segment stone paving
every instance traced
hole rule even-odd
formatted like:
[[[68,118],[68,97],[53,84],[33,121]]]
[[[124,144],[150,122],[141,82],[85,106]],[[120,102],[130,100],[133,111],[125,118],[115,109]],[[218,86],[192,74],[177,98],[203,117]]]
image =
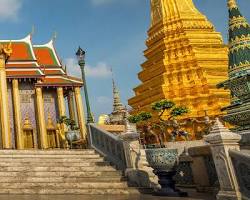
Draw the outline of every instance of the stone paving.
[[[129,196],[119,195],[0,195],[0,200],[181,200],[179,199],[188,200],[215,200],[216,198],[208,194],[201,193],[197,193],[192,190],[188,190],[189,193],[189,197],[184,198],[184,197],[180,198],[180,197],[173,198],[167,197],[158,197],[150,195],[133,195]]]

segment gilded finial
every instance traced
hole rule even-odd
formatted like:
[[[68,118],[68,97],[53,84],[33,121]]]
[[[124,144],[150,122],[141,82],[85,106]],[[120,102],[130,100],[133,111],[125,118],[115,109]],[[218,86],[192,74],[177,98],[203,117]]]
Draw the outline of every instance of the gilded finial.
[[[234,8],[237,8],[237,5],[236,0],[228,0],[228,6],[230,10]]]
[[[8,60],[8,58],[12,53],[12,42],[11,41],[7,44],[0,44],[0,52],[1,54],[5,54]]]

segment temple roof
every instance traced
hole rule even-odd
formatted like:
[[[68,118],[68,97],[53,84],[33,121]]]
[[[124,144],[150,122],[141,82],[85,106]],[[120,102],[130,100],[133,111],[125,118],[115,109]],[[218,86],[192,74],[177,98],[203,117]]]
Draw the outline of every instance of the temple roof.
[[[12,50],[13,50],[11,55],[9,59],[10,63],[12,61],[35,61],[36,59],[35,54],[34,54],[32,45],[31,40],[31,35],[29,35],[24,38],[19,40],[11,40],[12,45]],[[10,40],[0,40],[0,41],[2,44],[11,42],[10,41]]]
[[[250,28],[249,24],[246,19],[241,13],[236,3],[236,0],[228,0],[229,16],[229,77],[231,78],[235,78],[242,75],[250,73]]]
[[[46,76],[41,83],[36,84],[38,85],[45,86],[70,86],[68,87],[73,86],[81,86],[83,84],[81,79],[77,79],[77,78],[66,75],[62,76]]]
[[[37,60],[38,64],[44,66],[61,66],[61,64],[58,57],[55,49],[53,43],[53,39],[46,44],[42,45],[34,45],[33,47]]]
[[[67,74],[63,68],[53,43],[53,40],[51,40],[47,43],[42,45],[32,45],[31,34],[22,39],[18,40],[0,40],[0,43],[4,44],[11,42],[13,52],[9,58],[6,64],[6,72],[8,78],[38,78],[43,81],[38,85],[54,86],[58,85],[69,86],[79,85],[80,87],[83,83],[82,80],[67,75]]]

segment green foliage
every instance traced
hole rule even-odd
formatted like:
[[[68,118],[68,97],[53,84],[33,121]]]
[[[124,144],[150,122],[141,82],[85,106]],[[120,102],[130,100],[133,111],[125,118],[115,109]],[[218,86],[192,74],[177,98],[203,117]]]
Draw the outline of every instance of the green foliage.
[[[179,106],[181,107],[176,107],[171,110],[170,114],[172,117],[176,117],[181,116],[184,114],[185,114],[189,112],[188,108],[184,107]]]
[[[160,111],[172,109],[175,105],[176,104],[172,101],[164,99],[164,100],[159,101],[154,103],[153,105],[152,103],[152,109],[156,111]]]
[[[141,119],[139,115],[132,115],[128,117],[128,121],[131,123],[137,123],[141,121]]]
[[[137,115],[133,115],[128,118],[129,122],[132,123],[138,123],[144,121],[146,121],[152,118],[152,114],[149,112],[142,112]]]
[[[61,125],[63,123],[64,124],[72,130],[79,130],[79,127],[76,126],[76,122],[73,120],[72,120],[66,116],[62,116],[58,121]]]
[[[139,115],[141,119],[141,121],[146,121],[152,118],[152,114],[149,112],[141,112]]]

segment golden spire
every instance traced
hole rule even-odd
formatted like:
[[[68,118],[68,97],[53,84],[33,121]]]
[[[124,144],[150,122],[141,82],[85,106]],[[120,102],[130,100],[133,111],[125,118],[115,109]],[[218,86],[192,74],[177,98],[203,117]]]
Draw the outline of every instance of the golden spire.
[[[228,6],[230,10],[234,8],[237,8],[237,5],[236,0],[228,0]]]
[[[151,0],[151,24],[153,25],[161,21],[177,18],[179,18],[183,16],[188,17],[196,15],[196,16],[203,17],[199,11],[196,8],[192,0]]]

